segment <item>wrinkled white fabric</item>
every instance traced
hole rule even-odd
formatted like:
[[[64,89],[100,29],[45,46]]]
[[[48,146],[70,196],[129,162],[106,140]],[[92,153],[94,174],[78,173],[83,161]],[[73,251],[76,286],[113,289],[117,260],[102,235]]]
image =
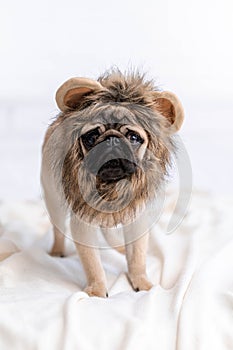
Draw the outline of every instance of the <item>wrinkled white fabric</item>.
[[[7,350],[75,350],[120,350],[124,349],[131,350],[143,349],[148,350],[216,350],[233,349],[233,198],[214,198],[208,194],[195,193],[186,217],[176,231],[169,235],[165,235],[167,219],[165,214],[154,227],[150,239],[147,263],[149,277],[155,285],[149,292],[134,293],[131,288],[126,276],[126,267],[125,256],[112,249],[101,250],[102,259],[107,275],[109,294],[109,299],[90,297],[82,291],[85,284],[85,275],[73,247],[72,242],[68,242],[67,258],[53,258],[47,253],[52,243],[52,233],[48,230],[50,225],[41,203],[34,202],[12,203],[0,203],[0,350]]]

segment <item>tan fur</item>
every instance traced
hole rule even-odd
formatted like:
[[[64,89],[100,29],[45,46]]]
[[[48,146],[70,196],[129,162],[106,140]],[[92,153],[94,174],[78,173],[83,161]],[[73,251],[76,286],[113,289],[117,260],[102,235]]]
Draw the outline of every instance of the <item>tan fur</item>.
[[[114,71],[99,78],[97,82],[87,79],[85,84],[85,78],[74,78],[63,84],[57,94],[57,104],[63,111],[47,130],[43,147],[41,179],[44,190],[45,201],[54,227],[55,239],[53,250],[53,254],[63,253],[64,243],[61,232],[65,231],[64,224],[65,216],[68,211],[71,217],[70,224],[73,238],[87,277],[87,285],[86,292],[90,295],[107,296],[106,280],[99,256],[96,232],[96,226],[102,227],[104,233],[108,238],[108,229],[121,224],[124,230],[126,253],[130,280],[135,290],[148,290],[152,286],[146,275],[146,264],[145,259],[148,234],[147,230],[146,205],[154,199],[167,175],[170,164],[170,155],[176,150],[172,134],[179,129],[183,120],[183,110],[177,98],[174,94],[158,91],[151,81],[145,81],[144,77],[138,74],[123,75],[118,71]],[[115,182],[104,182],[94,175],[87,171],[83,161],[89,152],[82,143],[81,135],[99,126],[102,133],[98,140],[99,144],[109,135],[116,135],[131,147],[127,139],[127,133],[128,129],[135,131],[143,138],[144,142],[136,149],[131,149],[138,164],[137,171],[128,179]],[[144,220],[136,221],[137,217],[145,209]],[[121,245],[118,250],[124,250]]]

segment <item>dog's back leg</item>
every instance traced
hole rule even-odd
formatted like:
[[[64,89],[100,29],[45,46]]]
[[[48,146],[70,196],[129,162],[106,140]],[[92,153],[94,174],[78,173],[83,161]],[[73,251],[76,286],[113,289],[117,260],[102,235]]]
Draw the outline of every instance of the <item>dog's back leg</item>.
[[[59,256],[63,257],[65,254],[65,229],[66,213],[64,209],[60,206],[56,204],[51,205],[51,201],[48,205],[48,201],[46,198],[46,204],[49,214],[52,225],[53,225],[54,241],[50,254],[53,256]]]
[[[57,256],[64,257],[65,253],[65,249],[64,240],[65,238],[64,233],[61,232],[57,227],[53,225],[54,239],[54,243],[50,253],[53,256]]]
[[[53,226],[54,238],[54,242],[53,246],[51,250],[51,255],[56,256],[64,256],[64,245],[65,231],[66,211],[59,195],[55,188],[54,184],[50,181],[50,177],[47,177],[45,182],[42,175],[42,182],[44,198],[46,206],[51,222]]]

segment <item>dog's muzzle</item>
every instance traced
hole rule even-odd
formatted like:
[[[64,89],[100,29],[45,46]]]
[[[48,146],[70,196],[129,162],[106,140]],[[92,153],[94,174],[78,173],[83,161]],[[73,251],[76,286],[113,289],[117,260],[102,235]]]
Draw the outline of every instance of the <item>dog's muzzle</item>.
[[[135,158],[129,146],[123,139],[116,136],[108,136],[105,140],[96,145],[87,155],[84,160],[85,166],[90,172],[98,177],[105,182],[117,181],[124,178],[128,177],[136,172],[137,165],[136,164]]]

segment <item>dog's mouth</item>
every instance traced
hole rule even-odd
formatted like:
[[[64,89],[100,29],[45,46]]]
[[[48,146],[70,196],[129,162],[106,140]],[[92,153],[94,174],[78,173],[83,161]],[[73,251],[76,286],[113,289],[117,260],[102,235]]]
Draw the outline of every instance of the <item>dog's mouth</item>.
[[[103,182],[109,183],[110,182],[116,182],[123,179],[130,177],[136,171],[136,167],[137,167],[135,163],[127,159],[119,158],[115,159],[112,159],[103,164],[99,170],[97,174],[97,178],[98,178]]]

